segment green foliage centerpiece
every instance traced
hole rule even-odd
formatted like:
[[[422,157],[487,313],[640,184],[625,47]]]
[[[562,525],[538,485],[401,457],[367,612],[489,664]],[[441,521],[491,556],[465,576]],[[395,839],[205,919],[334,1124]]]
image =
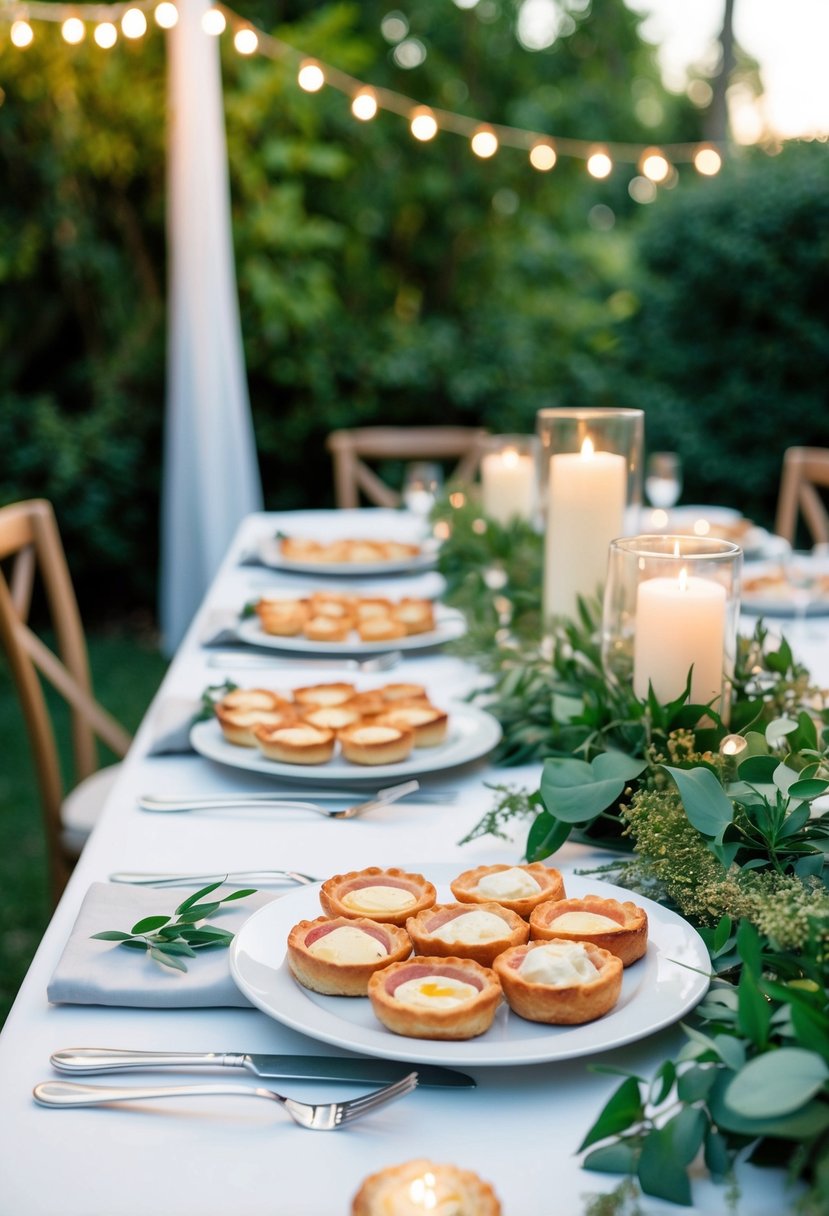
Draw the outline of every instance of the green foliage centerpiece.
[[[440,557],[450,599],[470,617],[464,649],[493,679],[482,696],[505,730],[497,759],[505,765],[544,761],[540,789],[528,792],[499,787],[496,804],[466,839],[490,833],[507,838],[516,821],[529,821],[525,854],[530,862],[549,857],[568,839],[614,850],[600,872],[679,911],[701,932],[712,958],[713,984],[684,1031],[688,1040],[677,1058],[666,1061],[652,1078],[627,1075],[582,1141],[587,1169],[629,1175],[643,1192],[682,1204],[692,1202],[688,1168],[700,1153],[712,1178],[732,1183],[737,1160],[784,1165],[803,1185],[801,1211],[817,1214],[829,1206],[829,901],[826,861],[829,818],[814,805],[829,789],[829,703],[783,639],[775,644],[760,621],[751,637],[739,639],[728,724],[711,706],[690,703],[691,676],[682,694],[669,704],[636,696],[629,682],[606,679],[601,660],[599,604],[580,601],[578,619],[559,621],[551,638],[539,642],[541,541],[526,524],[503,527],[481,516],[475,499],[455,497],[437,510],[447,538]],[[618,1211],[636,1196],[629,1180],[616,1193]]]

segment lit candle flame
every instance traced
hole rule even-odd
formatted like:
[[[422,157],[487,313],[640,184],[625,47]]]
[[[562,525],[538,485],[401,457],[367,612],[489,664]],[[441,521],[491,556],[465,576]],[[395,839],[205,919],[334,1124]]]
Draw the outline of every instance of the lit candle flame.
[[[687,571],[685,567],[681,567],[679,574],[679,588],[681,592],[686,592],[688,584]]]
[[[581,452],[582,457],[588,459],[592,457],[594,453],[594,445],[590,437],[586,437],[582,443]]]
[[[506,467],[512,468],[516,466],[518,462],[518,453],[516,449],[512,448],[506,448],[503,453],[503,462]]]

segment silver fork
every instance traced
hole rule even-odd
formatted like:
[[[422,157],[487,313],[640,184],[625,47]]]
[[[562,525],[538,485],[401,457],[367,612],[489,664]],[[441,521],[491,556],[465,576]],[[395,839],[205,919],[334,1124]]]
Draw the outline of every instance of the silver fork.
[[[396,666],[402,659],[402,653],[398,650],[383,653],[364,660],[335,658],[327,659],[314,658],[310,659],[279,657],[269,654],[252,653],[248,651],[233,652],[223,651],[210,653],[207,658],[208,667],[243,669],[270,668],[298,668],[330,670],[347,670],[367,673],[387,671]]]
[[[255,882],[261,885],[276,882],[290,882],[300,885],[308,885],[316,883],[319,879],[300,872],[283,870],[249,870],[195,874],[189,873],[183,874],[152,872],[114,872],[109,875],[109,882],[134,885],[159,887],[200,886],[215,882],[225,882],[232,885],[241,883],[245,884]]]
[[[312,811],[332,819],[349,819],[400,800],[419,789],[419,781],[414,780],[378,791],[371,799],[344,808],[336,809],[322,806],[315,802],[275,798],[260,795],[242,796],[214,796],[198,798],[168,798],[151,795],[140,796],[137,801],[140,808],[147,811],[176,813],[186,811],[234,808],[249,806],[272,807],[283,809],[295,809]]]
[[[396,1082],[358,1098],[339,1102],[312,1104],[301,1102],[264,1087],[227,1084],[205,1084],[182,1086],[130,1087],[112,1087],[53,1080],[37,1084],[33,1091],[34,1098],[41,1105],[60,1108],[93,1106],[119,1102],[141,1101],[159,1098],[210,1095],[228,1095],[258,1097],[278,1102],[297,1124],[307,1129],[324,1131],[335,1130],[413,1091],[417,1087],[418,1073],[413,1072]]]

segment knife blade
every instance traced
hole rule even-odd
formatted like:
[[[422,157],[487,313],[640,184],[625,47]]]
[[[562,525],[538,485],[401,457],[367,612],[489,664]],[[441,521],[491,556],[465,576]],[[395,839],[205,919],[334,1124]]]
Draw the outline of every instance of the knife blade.
[[[137,1070],[208,1068],[243,1068],[261,1077],[297,1080],[321,1080],[384,1084],[399,1080],[416,1068],[421,1086],[452,1088],[471,1088],[476,1086],[475,1080],[467,1074],[445,1067],[372,1058],[305,1055],[245,1053],[208,1053],[132,1051],[108,1048],[69,1048],[56,1051],[50,1058],[51,1065],[60,1072],[79,1075]]]

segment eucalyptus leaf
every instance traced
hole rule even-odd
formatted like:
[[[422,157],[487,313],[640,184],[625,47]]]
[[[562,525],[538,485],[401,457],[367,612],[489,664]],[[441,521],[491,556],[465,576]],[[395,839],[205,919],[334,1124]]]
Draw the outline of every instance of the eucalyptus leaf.
[[[606,1104],[598,1118],[588,1132],[577,1150],[581,1152],[592,1144],[625,1131],[628,1127],[641,1121],[644,1115],[644,1108],[637,1079],[629,1076],[617,1089]]]
[[[765,1053],[749,1061],[732,1080],[724,1094],[724,1103],[732,1113],[754,1119],[776,1118],[799,1110],[823,1089],[829,1077],[829,1066],[818,1053],[795,1047],[784,1047]]]
[[[692,1197],[690,1183],[685,1167],[675,1158],[672,1137],[665,1129],[654,1129],[645,1139],[637,1165],[637,1177],[644,1193],[674,1203],[690,1207]]]
[[[810,801],[823,795],[829,790],[829,782],[821,780],[811,779],[797,780],[793,783],[789,785],[788,790],[789,797],[794,799]]]
[[[695,828],[706,836],[716,837],[733,821],[733,805],[710,769],[702,767],[686,770],[664,765],[676,784],[688,819]]]
[[[685,1103],[693,1103],[706,1098],[716,1078],[717,1070],[716,1066],[705,1066],[695,1065],[680,1074],[677,1081],[677,1093],[679,1100]]]
[[[715,1128],[709,1127],[706,1133],[704,1143],[704,1158],[706,1167],[715,1181],[723,1181],[728,1175],[732,1168],[732,1154],[729,1150],[726,1138]]]
[[[212,893],[222,886],[225,880],[221,879],[208,885],[193,893],[182,902],[175,910],[176,915],[180,915],[187,912],[205,896]]]
[[[774,775],[780,763],[776,757],[765,754],[749,756],[738,765],[738,775],[741,780],[755,786],[759,783],[769,785],[774,783]]]
[[[170,919],[168,916],[155,915],[146,917],[140,920],[133,926],[131,931],[133,935],[151,933],[166,925]]]
[[[125,943],[132,939],[132,934],[121,931],[112,930],[99,932],[91,935],[93,939]]]
[[[166,967],[178,970],[183,972],[187,971],[186,964],[179,958],[162,951],[160,948],[154,947],[150,949],[150,957],[155,961]]]
[[[791,734],[798,729],[798,722],[790,718],[785,717],[775,719],[768,724],[765,731],[765,738],[770,748],[776,747],[786,736]]]
[[[571,825],[561,820],[556,820],[548,811],[540,811],[529,830],[525,852],[525,856],[528,862],[540,861],[553,854],[559,849],[569,836],[571,829]]]
[[[583,1162],[583,1168],[591,1171],[615,1174],[631,1174],[635,1173],[638,1152],[631,1140],[622,1140],[612,1144],[601,1146],[588,1153]]]
[[[724,1100],[724,1096],[734,1079],[728,1072],[723,1072],[716,1080],[708,1100],[708,1106],[714,1121],[720,1130],[754,1138],[768,1136],[797,1141],[815,1138],[829,1130],[829,1104],[813,1099],[788,1114],[766,1117],[751,1117],[733,1110]],[[780,1052],[773,1052],[766,1055],[776,1055]],[[763,1056],[756,1059],[768,1058]]]
[[[757,979],[751,969],[746,966],[742,970],[738,987],[738,1016],[737,1025],[742,1034],[759,1049],[767,1047],[772,1012],[771,1007],[761,991]]]

